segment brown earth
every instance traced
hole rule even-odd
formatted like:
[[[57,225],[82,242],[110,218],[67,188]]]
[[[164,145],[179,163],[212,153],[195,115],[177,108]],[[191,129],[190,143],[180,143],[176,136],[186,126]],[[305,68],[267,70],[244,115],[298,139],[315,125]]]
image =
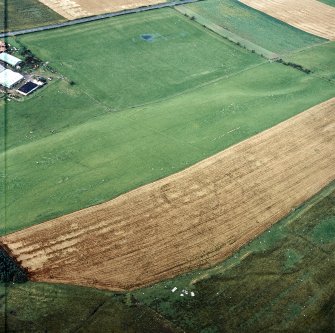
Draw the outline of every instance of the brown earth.
[[[59,283],[65,283],[117,290],[137,288],[201,267],[206,267],[220,262],[275,223],[335,179],[335,97],[302,113],[272,128],[234,146],[183,171],[130,192],[106,203],[88,208],[2,237],[0,241],[9,251],[28,271],[32,280]]]
[[[263,12],[288,24],[312,34],[331,40],[335,40],[335,8],[325,4],[316,0],[238,0],[241,2],[253,8]]]
[[[68,19],[73,19],[95,15],[104,13],[115,12],[127,9],[138,8],[138,7],[150,5],[165,2],[165,0],[136,0],[138,1],[130,0],[102,0],[98,1],[90,0],[38,0],[62,16]]]

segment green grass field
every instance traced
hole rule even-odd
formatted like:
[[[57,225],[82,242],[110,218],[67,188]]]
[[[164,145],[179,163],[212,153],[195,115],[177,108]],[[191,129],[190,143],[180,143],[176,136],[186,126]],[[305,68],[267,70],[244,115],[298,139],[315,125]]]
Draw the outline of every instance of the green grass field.
[[[49,61],[52,66],[72,80],[77,83],[78,87],[97,101],[111,109],[116,110],[161,99],[175,94],[179,94],[186,90],[225,75],[231,74],[262,61],[259,57],[239,48],[214,34],[209,33],[197,24],[192,22],[170,9],[141,13],[58,30],[54,32],[47,32],[29,35],[19,38],[21,42],[27,45],[42,59]],[[153,36],[153,41],[145,41],[140,37],[148,33]],[[66,49],[62,46],[66,40]]]
[[[45,60],[50,60],[60,73],[77,82],[74,86],[61,79],[53,81],[48,87],[22,102],[9,101],[7,110],[6,195],[1,197],[1,213],[5,210],[4,196],[7,198],[6,225],[0,228],[0,234],[14,231],[81,208],[106,201],[132,189],[179,171],[236,143],[270,127],[320,102],[334,96],[334,84],[277,63],[267,63],[261,58],[225,40],[169,9],[120,18],[84,25],[81,32],[75,27],[24,36],[19,40]],[[106,36],[106,45],[96,52],[86,52],[86,45],[97,41],[100,35]],[[149,42],[141,40],[139,36],[149,32],[157,37],[157,41]],[[68,47],[60,47],[65,39]],[[0,164],[5,159],[1,153]]]
[[[330,42],[322,45],[309,48],[288,56],[286,60],[299,64],[308,69],[312,70],[315,74],[330,80],[335,81],[335,42]]]
[[[11,31],[34,27],[54,23],[65,21],[65,19],[61,16],[37,0],[7,0],[6,4],[7,6],[5,11],[5,0],[0,0],[0,32],[5,30],[4,24],[5,20],[3,18],[7,15],[7,30]]]
[[[267,15],[253,9],[243,4],[236,0],[207,0],[185,6],[209,21],[214,23],[270,51],[280,54],[284,54],[307,46],[321,43],[325,41],[324,39],[311,35],[288,25]]]
[[[335,305],[334,304],[335,283],[332,278],[335,267],[335,184],[333,183],[285,219],[246,246],[225,262],[207,270],[195,271],[135,292],[120,295],[86,288],[37,283],[11,284],[7,286],[7,323],[13,332],[21,331],[24,326],[26,332],[72,332],[159,333],[257,332],[264,331],[269,332],[328,333],[333,331]],[[4,325],[4,284],[0,288],[0,324]],[[182,289],[188,290],[188,295],[180,296]],[[179,288],[174,294],[170,291],[175,287]],[[191,291],[195,293],[194,297],[189,296]],[[4,331],[4,327],[0,326],[0,331]]]

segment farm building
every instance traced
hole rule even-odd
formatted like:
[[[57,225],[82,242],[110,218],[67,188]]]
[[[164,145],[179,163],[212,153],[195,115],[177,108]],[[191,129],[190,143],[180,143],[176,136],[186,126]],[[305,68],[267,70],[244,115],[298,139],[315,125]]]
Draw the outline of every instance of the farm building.
[[[5,69],[5,67],[0,64],[0,73],[4,71]]]
[[[0,61],[2,61],[14,67],[18,65],[22,62],[22,60],[5,52],[1,53],[0,54]]]
[[[0,73],[0,85],[1,85],[7,88],[11,88],[16,84],[23,80],[24,78],[21,74],[13,71],[9,69],[6,69]]]
[[[2,41],[0,41],[0,53],[3,52],[7,51],[6,50],[6,44]]]
[[[19,93],[25,96],[29,95],[30,94],[36,90],[41,86],[45,83],[43,83],[38,81],[32,82],[33,81],[28,81],[17,90]]]

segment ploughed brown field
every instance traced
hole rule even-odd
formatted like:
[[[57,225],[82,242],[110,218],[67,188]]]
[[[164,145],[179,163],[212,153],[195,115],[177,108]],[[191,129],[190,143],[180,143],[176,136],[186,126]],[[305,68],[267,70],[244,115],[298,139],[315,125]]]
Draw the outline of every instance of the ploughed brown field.
[[[38,0],[62,16],[68,19],[73,19],[105,13],[121,11],[122,10],[136,8],[149,5],[165,2],[165,0],[100,0],[99,1],[93,0]]]
[[[316,0],[238,0],[241,2],[251,7],[287,23],[288,24],[312,34],[331,40],[335,40],[335,8]]]
[[[65,283],[117,290],[131,289],[147,285],[197,268],[210,266],[225,259],[242,246],[257,236],[335,179],[335,98],[333,98],[193,166],[181,172],[132,191],[106,203],[88,208],[14,233],[0,238],[0,243],[28,270],[31,280],[59,283]]]

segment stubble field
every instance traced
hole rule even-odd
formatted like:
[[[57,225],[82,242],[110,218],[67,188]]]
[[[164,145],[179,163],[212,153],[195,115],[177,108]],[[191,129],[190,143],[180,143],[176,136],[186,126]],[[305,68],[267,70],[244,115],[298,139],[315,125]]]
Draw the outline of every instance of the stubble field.
[[[39,0],[40,2],[49,7],[54,11],[64,17],[68,19],[74,19],[89,16],[105,13],[121,11],[122,10],[136,8],[143,6],[146,6],[163,2],[166,0],[136,0],[138,1],[130,0],[115,0],[111,1],[107,0],[96,1],[90,0]]]

